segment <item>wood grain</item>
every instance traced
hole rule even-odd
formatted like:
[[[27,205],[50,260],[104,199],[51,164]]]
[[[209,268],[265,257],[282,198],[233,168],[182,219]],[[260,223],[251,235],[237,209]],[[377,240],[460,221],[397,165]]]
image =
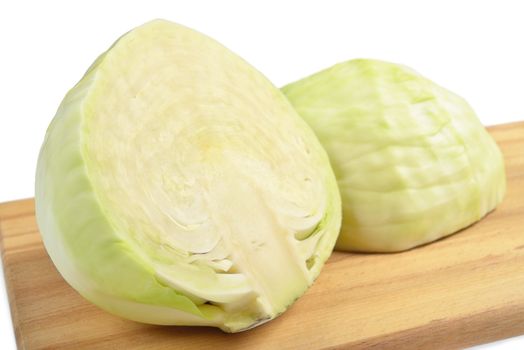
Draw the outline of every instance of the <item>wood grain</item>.
[[[517,335],[524,334],[524,122],[489,127],[504,153],[507,168],[508,188],[507,195],[500,207],[478,223],[453,236],[407,252],[392,254],[364,254],[334,253],[313,287],[288,311],[274,321],[244,333],[226,334],[212,328],[150,326],[120,319],[104,312],[87,302],[65,283],[52,264],[42,245],[34,217],[34,205],[32,199],[0,204],[0,243],[17,342],[21,349],[300,349],[389,348],[418,349],[459,348]]]

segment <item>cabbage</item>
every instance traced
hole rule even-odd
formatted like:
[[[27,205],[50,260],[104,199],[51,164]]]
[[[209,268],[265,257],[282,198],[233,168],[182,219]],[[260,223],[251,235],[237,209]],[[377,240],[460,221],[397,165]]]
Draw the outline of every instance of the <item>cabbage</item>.
[[[53,262],[66,281],[86,298],[111,313],[134,320],[153,324],[214,326],[228,332],[236,332],[258,325],[279,315],[311,285],[334,246],[340,228],[341,206],[336,181],[327,156],[313,132],[293,109],[283,94],[250,65],[215,41],[197,32],[167,21],[155,20],[125,34],[105,53],[99,57],[76,86],[68,92],[48,130],[39,156],[36,178],[36,215],[45,246]]]
[[[407,67],[382,61],[359,59],[339,64],[283,88],[284,92],[295,108],[314,130],[328,153],[337,178],[343,205],[343,221],[341,233],[336,245],[337,249],[373,252],[389,252],[405,250],[440,238],[455,232],[479,220],[501,202],[506,187],[503,159],[496,144],[479,121],[470,107],[463,99],[428,80]]]

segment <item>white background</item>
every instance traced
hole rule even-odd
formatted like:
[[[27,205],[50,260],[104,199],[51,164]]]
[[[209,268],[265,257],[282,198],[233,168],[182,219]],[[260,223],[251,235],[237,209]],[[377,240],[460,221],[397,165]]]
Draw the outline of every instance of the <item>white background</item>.
[[[173,1],[46,1],[4,1],[0,6],[0,202],[33,196],[34,172],[38,151],[48,125],[65,93],[75,84],[95,58],[124,32],[153,18],[164,18],[189,26],[213,37],[243,57],[261,71],[278,86],[296,80],[340,61],[359,57],[383,59],[406,64],[442,85],[466,98],[475,109],[484,124],[489,125],[524,119],[524,11],[518,1],[333,1],[323,0],[314,2],[302,1],[188,1],[184,3]],[[14,347],[4,287],[0,280],[0,349],[7,350]],[[497,348],[516,346],[524,347],[524,338],[490,345]]]

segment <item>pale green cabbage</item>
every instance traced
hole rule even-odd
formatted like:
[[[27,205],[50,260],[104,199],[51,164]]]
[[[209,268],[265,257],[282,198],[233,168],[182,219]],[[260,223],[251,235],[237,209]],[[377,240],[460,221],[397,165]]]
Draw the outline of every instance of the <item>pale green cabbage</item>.
[[[337,244],[337,249],[373,252],[388,252],[404,250],[432,241],[455,232],[479,220],[501,202],[506,187],[503,159],[497,145],[481,124],[470,107],[463,99],[404,66],[375,60],[358,59],[339,64],[282,88],[297,111],[311,126],[327,151],[337,178],[343,205],[343,225]]]
[[[82,79],[66,96],[48,130],[38,161],[36,181],[36,210],[38,223],[47,251],[62,276],[86,298],[108,311],[133,320],[155,324],[215,326],[229,332],[244,330],[271,319],[281,313],[311,285],[333,248],[340,228],[341,206],[335,178],[327,156],[313,132],[296,113],[282,93],[257,71],[240,58],[210,38],[187,28],[157,19],[126,34],[95,62]]]

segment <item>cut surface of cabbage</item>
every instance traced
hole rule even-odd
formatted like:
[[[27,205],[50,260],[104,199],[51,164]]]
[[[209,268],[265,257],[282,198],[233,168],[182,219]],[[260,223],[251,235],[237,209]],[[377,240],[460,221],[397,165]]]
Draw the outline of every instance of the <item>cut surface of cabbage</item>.
[[[358,59],[339,64],[306,78],[286,86],[282,89],[297,111],[314,130],[328,153],[337,178],[343,205],[343,225],[337,244],[337,249],[373,252],[389,252],[405,250],[437,239],[455,232],[479,220],[501,202],[506,186],[503,158],[495,142],[482,125],[469,105],[457,95],[439,86],[405,66],[376,60]]]
[[[171,325],[208,325],[234,332],[250,328],[279,315],[311,285],[334,246],[340,227],[341,213],[339,193],[327,156],[313,132],[296,113],[282,93],[250,65],[212,39],[188,28],[163,20],[154,20],[125,34],[105,53],[98,58],[78,84],[67,94],[49,128],[38,161],[36,183],[36,206],[38,223],[47,251],[63,277],[86,298],[109,312],[140,322]]]

